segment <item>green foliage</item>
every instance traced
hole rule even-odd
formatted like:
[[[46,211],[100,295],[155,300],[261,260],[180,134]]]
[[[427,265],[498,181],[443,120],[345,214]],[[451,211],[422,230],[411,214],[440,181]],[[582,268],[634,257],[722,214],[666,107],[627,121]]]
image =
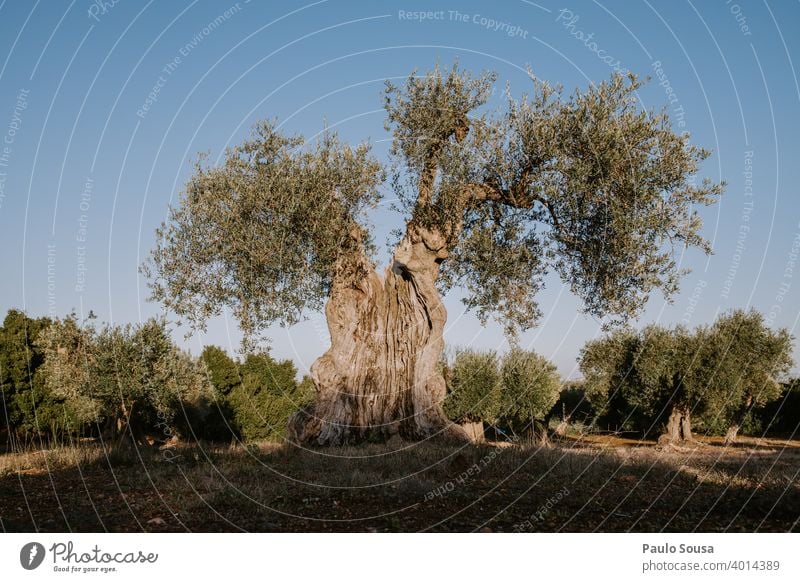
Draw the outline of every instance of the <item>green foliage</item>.
[[[421,76],[414,70],[408,77],[404,87],[399,87],[387,80],[385,94],[385,108],[387,112],[386,129],[392,132],[393,137],[392,150],[395,155],[402,157],[414,174],[423,179],[432,153],[451,146],[453,137],[457,141],[465,136],[471,127],[467,114],[485,104],[490,97],[496,74],[487,71],[474,79],[470,73],[461,70],[455,65],[445,74],[437,64],[435,69]]]
[[[231,392],[233,388],[241,383],[241,376],[239,368],[236,362],[229,356],[225,350],[217,346],[210,345],[205,347],[201,355],[201,358],[205,364],[210,376],[210,380],[218,394],[226,396]]]
[[[474,157],[476,146],[484,141],[484,128],[488,126],[488,118],[474,112],[490,98],[496,75],[492,72],[484,72],[476,77],[454,65],[448,72],[438,67],[422,76],[413,71],[402,87],[387,81],[385,91],[386,129],[392,133],[393,185],[404,212],[418,226],[436,230],[446,237],[449,247],[457,242],[461,230],[467,201],[462,186],[469,181],[478,166]]]
[[[0,429],[8,428],[22,439],[26,436],[41,435],[62,430],[72,425],[74,420],[65,410],[60,399],[55,396],[44,384],[39,369],[43,361],[43,354],[37,343],[39,336],[49,324],[48,318],[30,318],[22,311],[11,309],[7,314],[0,329]]]
[[[792,338],[787,329],[773,331],[767,327],[761,314],[755,311],[735,310],[720,316],[706,333],[703,349],[709,352],[707,358],[709,367],[714,371],[705,377],[706,393],[706,415],[710,421],[723,424],[740,423],[751,409],[760,408],[779,397],[784,390],[781,382],[785,380],[792,365]]]
[[[516,432],[521,432],[535,419],[540,421],[548,415],[558,398],[561,387],[561,382],[555,366],[545,358],[533,352],[515,348],[501,358],[493,351],[464,350],[457,352],[452,364],[447,366],[445,375],[448,385],[448,394],[444,404],[445,413],[453,420],[459,422],[485,421],[491,423],[497,423]]]
[[[493,421],[499,412],[501,389],[498,355],[493,351],[483,352],[472,350],[464,350],[456,353],[455,357],[445,376],[448,381],[449,391],[444,403],[444,410],[448,417],[457,422]]]
[[[22,389],[32,382],[32,377],[41,362],[41,354],[35,345],[36,338],[43,328],[48,325],[48,320],[44,318],[34,319],[29,317],[19,310],[11,309],[7,314],[0,330],[0,382],[4,390]]]
[[[782,384],[783,391],[778,398],[766,404],[763,409],[757,411],[757,420],[765,434],[779,435],[785,438],[796,438],[800,432],[800,378],[794,378]]]
[[[193,358],[173,344],[163,320],[151,319],[140,325],[97,325],[90,319],[81,323],[74,314],[62,319],[33,319],[16,310],[9,310],[0,331],[0,430],[8,428],[15,439],[43,436],[57,438],[71,434],[96,435],[103,433],[110,438],[129,436],[139,441],[147,438],[161,442],[175,436],[188,440],[202,439],[224,441],[238,435],[250,439],[281,437],[290,414],[310,401],[314,393],[314,383],[306,376],[299,384],[295,379],[296,370],[290,361],[277,362],[266,353],[247,356],[241,364],[217,346],[207,346],[200,358]]]
[[[227,441],[240,436],[234,413],[229,400],[229,396],[233,389],[241,383],[241,375],[238,363],[221,348],[213,345],[205,346],[200,358],[204,365],[213,389],[213,394],[198,397],[191,401],[182,403],[182,420],[178,423],[181,433],[196,439],[202,439],[214,441]]]
[[[290,415],[301,407],[309,403],[313,397],[313,383],[305,379],[298,385],[295,379],[296,369],[291,361],[278,362],[265,353],[247,356],[240,368],[242,381],[230,391],[229,400],[237,426],[243,438],[250,440],[264,439],[277,440],[282,439]]]
[[[714,203],[722,188],[707,181],[696,187],[687,177],[697,172],[699,163],[710,154],[689,144],[687,134],[673,134],[666,113],[642,110],[635,94],[642,84],[633,76],[614,75],[611,80],[564,98],[561,90],[535,80],[533,97],[510,103],[505,122],[512,128],[509,143],[489,159],[497,181],[512,188],[517,184],[520,166],[527,179],[527,197],[538,202],[546,210],[544,221],[550,228],[545,244],[554,268],[584,302],[586,312],[596,315],[616,314],[626,318],[639,312],[655,288],[668,296],[676,291],[678,271],[670,253],[675,245],[696,246],[708,252],[708,244],[698,235],[701,223],[694,207]]]
[[[626,424],[634,412],[623,396],[621,388],[626,382],[632,366],[631,358],[637,341],[636,335],[631,329],[624,328],[615,330],[603,338],[587,342],[581,351],[580,358],[580,368],[584,378],[583,387],[586,397],[592,406],[598,413],[598,423],[609,426],[620,427]]]
[[[682,404],[686,402],[693,409],[697,407],[699,393],[698,386],[689,383],[691,366],[696,355],[697,341],[683,328],[666,329],[656,325],[650,325],[643,329],[633,346],[633,352],[630,358],[632,366],[628,375],[628,382],[623,383],[622,393],[625,399],[641,412],[650,416],[657,415],[666,401]]]
[[[664,421],[674,407],[684,407],[709,432],[720,432],[733,424],[740,425],[746,421],[749,412],[777,398],[782,390],[780,382],[791,367],[792,338],[786,329],[774,331],[766,326],[762,316],[754,311],[735,310],[720,316],[711,326],[702,326],[692,331],[679,327],[669,329],[652,324],[638,333],[628,329],[616,331],[603,338],[588,342],[581,352],[580,366],[585,378],[585,392],[598,410],[602,410],[608,423],[648,432]]]
[[[542,420],[547,416],[558,399],[561,388],[561,380],[556,368],[550,361],[532,351],[513,348],[504,357],[501,364],[502,394],[500,408],[500,422],[511,429],[514,433],[520,433],[535,420]]]
[[[555,270],[583,302],[586,313],[622,321],[637,315],[655,289],[670,297],[676,290],[680,273],[672,254],[680,247],[695,247],[709,253],[709,244],[699,235],[701,224],[696,208],[715,202],[724,186],[692,179],[709,153],[690,144],[688,135],[673,133],[666,112],[644,111],[635,96],[642,83],[633,76],[618,76],[569,95],[531,75],[532,93],[515,100],[509,92],[507,106],[496,112],[484,110],[497,76],[489,71],[476,76],[455,67],[411,74],[403,85],[386,84],[386,127],[392,136],[392,186],[407,217],[407,229],[428,229],[446,241],[449,255],[441,266],[440,288],[445,291],[457,286],[466,288],[465,303],[483,320],[494,313],[511,332],[533,326],[541,314],[535,298],[548,271]],[[273,322],[291,324],[301,319],[304,309],[318,309],[336,284],[347,285],[373,266],[368,259],[373,246],[363,219],[365,210],[377,203],[384,172],[365,146],[350,149],[328,133],[313,147],[301,150],[302,138],[284,136],[270,123],[261,123],[250,140],[228,151],[221,167],[208,168],[198,165],[169,221],[157,231],[157,245],[143,271],[152,279],[153,297],[201,329],[208,318],[228,306],[238,318],[247,340]]]
[[[304,150],[302,138],[282,136],[271,123],[263,122],[255,128],[253,138],[227,152],[223,166],[208,168],[198,164],[177,208],[172,209],[169,222],[157,231],[157,245],[143,271],[152,276],[153,297],[197,327],[228,305],[249,337],[273,322],[296,323],[304,308],[320,308],[336,277],[348,278],[366,267],[365,245],[369,246],[368,232],[360,223],[363,213],[378,202],[377,186],[381,180],[381,167],[371,159],[367,145],[351,148],[340,143],[334,134],[327,133],[312,147]]]
[[[213,394],[204,365],[178,349],[170,340],[164,320],[151,319],[139,326],[124,326],[106,325],[98,330],[92,325],[81,325],[73,315],[61,320],[56,320],[41,334],[38,344],[44,355],[42,370],[47,388],[60,399],[78,422],[113,431],[130,429],[132,437],[139,439],[145,431],[165,440],[174,434],[176,414],[183,402],[196,402]]]
[[[591,425],[595,423],[597,418],[597,412],[592,405],[586,392],[584,380],[571,380],[563,382],[558,400],[554,406],[554,409],[557,414],[563,415],[564,420],[585,425]]]
[[[498,112],[474,111],[486,102],[495,75],[487,72],[476,78],[456,67],[446,73],[437,68],[424,76],[411,75],[403,88],[388,84],[386,106],[398,169],[394,183],[405,186],[398,193],[413,221],[441,231],[450,241],[450,256],[443,266],[443,288],[462,285],[470,292],[464,302],[483,319],[496,312],[509,328],[533,326],[540,314],[535,299],[547,271],[553,268],[582,300],[589,314],[627,319],[640,311],[654,289],[668,296],[676,292],[679,271],[671,255],[676,246],[695,246],[709,253],[709,245],[699,234],[701,223],[695,207],[714,203],[723,187],[704,180],[697,186],[690,178],[710,153],[689,144],[688,135],[673,133],[666,113],[643,110],[635,96],[642,83],[633,76],[615,75],[608,81],[568,95],[531,75],[533,93],[516,100],[509,94],[507,108]]]
[[[704,375],[708,368],[703,358],[706,354],[700,349],[704,343],[698,333],[692,333],[680,326],[670,329],[650,324],[637,333],[631,330],[620,330],[607,337],[589,342],[581,352],[580,365],[584,375],[587,392],[597,408],[604,411],[606,423],[614,427],[641,431],[646,434],[658,429],[666,420],[673,408],[689,409],[693,415],[701,413],[706,405]]]

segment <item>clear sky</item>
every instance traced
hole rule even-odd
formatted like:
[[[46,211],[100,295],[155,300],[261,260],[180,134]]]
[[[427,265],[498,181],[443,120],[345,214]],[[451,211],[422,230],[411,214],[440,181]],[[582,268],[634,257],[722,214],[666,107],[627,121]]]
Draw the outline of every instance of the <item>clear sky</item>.
[[[22,307],[32,315],[64,315],[73,309],[116,322],[138,321],[160,312],[137,269],[153,244],[155,229],[183,187],[198,152],[209,152],[212,159],[245,137],[256,120],[275,117],[287,131],[313,136],[327,123],[351,143],[369,139],[379,157],[386,158],[387,145],[381,92],[384,80],[458,59],[466,69],[495,69],[501,90],[507,81],[517,96],[527,89],[526,64],[539,76],[570,89],[607,78],[617,68],[653,78],[639,94],[644,107],[669,107],[676,129],[690,131],[694,143],[714,150],[701,175],[729,182],[722,202],[701,212],[715,253],[709,258],[694,249],[680,256],[681,266],[692,269],[671,305],[655,295],[639,322],[700,324],[731,308],[753,306],[764,312],[771,324],[797,331],[800,303],[800,92],[795,66],[800,66],[800,2],[618,1],[377,2],[251,2],[86,0],[55,2],[0,0],[0,244],[2,248],[0,308]],[[578,302],[555,277],[540,296],[544,317],[540,326],[522,336],[522,343],[553,359],[565,376],[576,376],[576,356],[584,342],[599,333],[599,322],[580,314]],[[277,327],[271,332],[273,354],[294,360],[302,373],[325,350],[327,335],[323,316],[311,313],[308,321],[289,329]],[[499,325],[481,326],[454,295],[448,297],[448,344],[505,349]],[[207,334],[179,341],[196,354],[206,342],[237,350],[239,337],[235,320],[223,317],[211,322]],[[403,220],[387,208],[393,197],[387,187],[384,204],[373,216],[379,243]]]

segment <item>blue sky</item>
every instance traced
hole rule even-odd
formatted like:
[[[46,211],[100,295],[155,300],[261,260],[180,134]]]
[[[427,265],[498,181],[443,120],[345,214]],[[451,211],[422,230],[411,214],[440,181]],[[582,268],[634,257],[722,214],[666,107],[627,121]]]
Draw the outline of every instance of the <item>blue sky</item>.
[[[800,312],[800,163],[800,91],[794,63],[800,65],[799,2],[577,2],[347,2],[149,2],[42,2],[6,0],[0,4],[0,244],[2,248],[0,308],[19,307],[34,315],[95,312],[102,320],[137,321],[160,312],[137,269],[153,244],[154,230],[182,189],[198,152],[209,152],[212,159],[245,137],[256,120],[275,117],[285,130],[314,136],[326,122],[352,143],[368,139],[382,158],[388,150],[381,96],[383,81],[458,59],[465,69],[493,69],[517,96],[528,88],[524,69],[529,64],[538,76],[571,89],[607,78],[616,67],[654,78],[639,94],[644,107],[669,107],[676,129],[690,131],[694,143],[714,150],[701,175],[729,182],[721,203],[703,210],[704,233],[713,242],[713,257],[691,249],[680,256],[681,266],[692,269],[671,305],[655,295],[638,323],[707,323],[726,308],[755,306],[775,325],[796,331]],[[599,333],[599,322],[579,314],[580,305],[558,279],[551,278],[540,298],[544,316],[540,326],[522,336],[522,342],[553,359],[565,376],[576,376],[576,357],[582,344]],[[310,313],[310,320],[292,328],[271,330],[273,354],[295,360],[301,373],[324,351],[327,339],[324,317]],[[481,326],[453,294],[448,299],[448,344],[503,349],[505,343],[498,325]],[[196,354],[206,342],[237,350],[239,337],[235,321],[224,317],[211,321],[206,335],[178,339]],[[393,196],[387,187],[384,204],[373,216],[379,243],[403,220],[387,208]],[[423,20],[413,13],[431,11]]]

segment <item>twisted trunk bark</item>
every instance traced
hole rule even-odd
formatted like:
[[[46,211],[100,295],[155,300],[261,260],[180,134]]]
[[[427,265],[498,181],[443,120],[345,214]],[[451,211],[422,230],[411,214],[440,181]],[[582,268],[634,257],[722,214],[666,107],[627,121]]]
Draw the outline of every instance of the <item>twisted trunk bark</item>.
[[[440,264],[447,256],[445,241],[438,233],[411,226],[396,249],[392,263],[381,278],[373,269],[355,284],[335,285],[325,309],[332,345],[311,367],[311,375],[317,390],[316,401],[291,416],[287,433],[290,440],[302,445],[339,445],[370,441],[383,441],[396,435],[409,440],[419,440],[434,437],[469,440],[464,430],[447,419],[441,408],[447,387],[437,365],[444,347],[443,336],[446,312],[435,286]]]
[[[746,418],[748,413],[753,408],[753,396],[749,395],[744,404],[737,412],[732,423],[727,430],[724,443],[726,447],[735,443],[738,437],[739,431]]]
[[[737,441],[738,435],[740,428],[740,424],[737,422],[735,422],[727,429],[724,441],[724,446],[729,446],[733,445]]]
[[[681,405],[673,407],[667,422],[664,432],[659,438],[659,444],[672,444],[690,442],[694,440],[692,433],[690,410],[688,406]]]

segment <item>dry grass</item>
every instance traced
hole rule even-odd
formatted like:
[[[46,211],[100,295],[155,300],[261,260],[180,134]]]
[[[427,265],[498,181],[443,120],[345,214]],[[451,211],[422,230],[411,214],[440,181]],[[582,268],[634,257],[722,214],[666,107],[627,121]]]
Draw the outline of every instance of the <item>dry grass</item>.
[[[167,451],[106,450],[94,444],[0,455],[0,524],[4,530],[85,531],[470,531],[488,528],[494,531],[532,530],[537,531],[784,531],[797,529],[800,515],[800,443],[744,439],[740,446],[725,449],[712,439],[693,448],[661,451],[648,443],[592,438],[562,442],[551,448],[477,446],[457,447],[431,444],[379,445],[312,450],[269,444],[234,447],[183,445]]]
[[[115,448],[106,448],[93,444],[67,445],[56,445],[51,448],[41,449],[30,446],[26,447],[22,450],[10,453],[0,454],[0,479],[15,474],[42,474],[72,467],[94,463],[106,458],[114,459],[125,453]]]

